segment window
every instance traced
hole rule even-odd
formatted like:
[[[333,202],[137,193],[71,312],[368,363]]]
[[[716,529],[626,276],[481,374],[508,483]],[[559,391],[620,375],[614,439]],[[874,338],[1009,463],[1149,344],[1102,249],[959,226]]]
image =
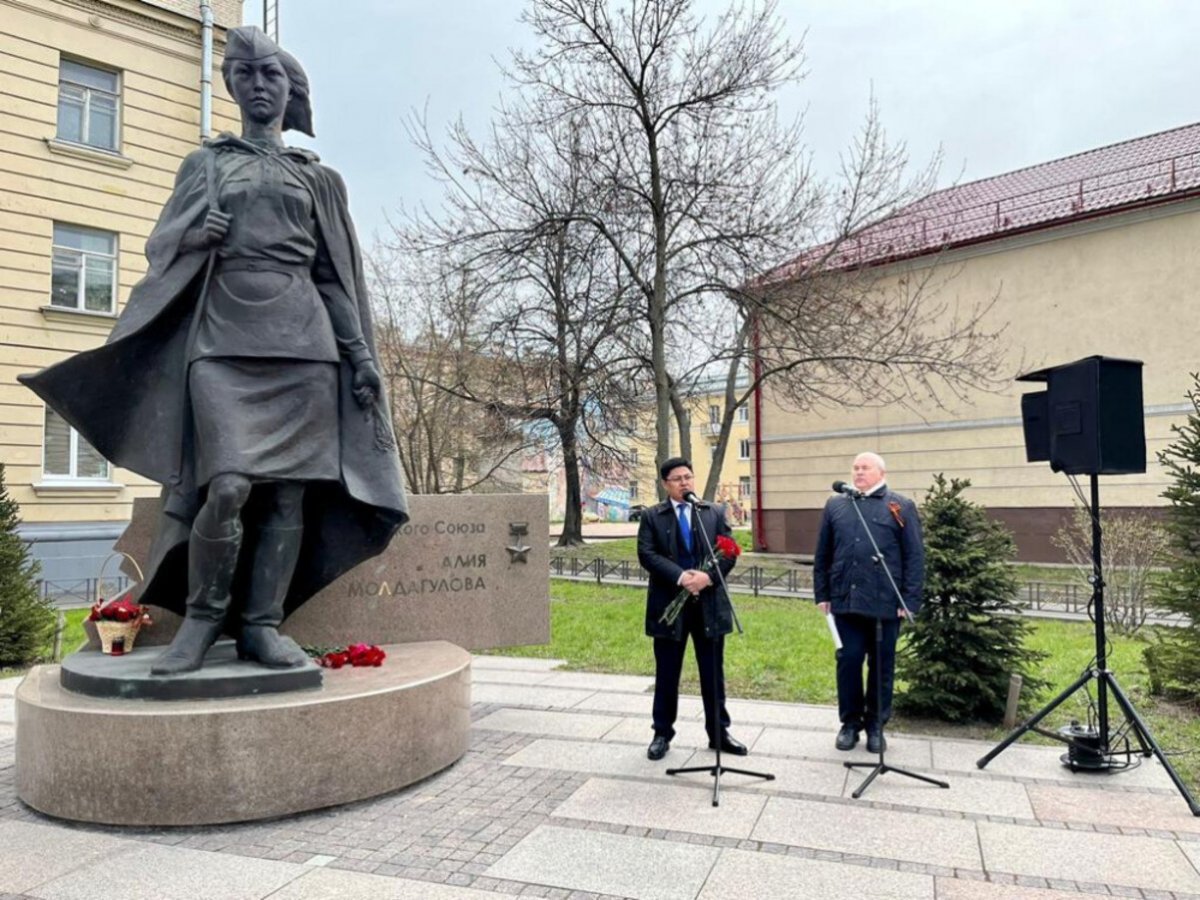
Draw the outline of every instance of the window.
[[[741,439],[739,443],[739,459],[744,460],[750,459],[750,439]]]
[[[739,478],[738,493],[740,499],[749,499],[752,495],[752,487],[751,478],[748,476],[743,476]]]
[[[749,408],[745,405],[741,405],[737,411],[737,420],[741,423],[747,423],[749,420]]]
[[[719,424],[721,419],[721,408],[717,405],[709,405],[709,420],[710,424]]]
[[[53,244],[51,306],[105,313],[115,312],[117,238],[113,233],[54,223]]]
[[[43,471],[47,478],[61,479],[109,480],[109,463],[52,409],[47,408],[45,418]]]
[[[637,466],[639,462],[638,452],[637,448],[630,448],[628,451],[628,460],[630,466]]]
[[[60,65],[57,128],[57,137],[62,140],[116,152],[119,142],[119,74],[63,58]]]
[[[630,501],[637,501],[639,496],[638,493],[638,482],[632,480],[629,484]]]

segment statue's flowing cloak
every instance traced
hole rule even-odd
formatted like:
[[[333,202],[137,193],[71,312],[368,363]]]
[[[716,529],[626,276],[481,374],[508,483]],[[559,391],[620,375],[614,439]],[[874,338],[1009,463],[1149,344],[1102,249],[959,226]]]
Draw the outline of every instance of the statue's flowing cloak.
[[[208,251],[182,251],[180,242],[187,231],[201,225],[209,209],[207,154],[246,144],[234,136],[224,135],[184,159],[171,194],[146,245],[149,272],[134,288],[106,343],[21,379],[111,462],[164,485],[158,530],[149,559],[141,601],[183,613],[186,606],[186,546],[193,519],[203,498],[191,475],[190,418],[186,388],[187,341],[205,274]],[[362,409],[353,397],[353,367],[343,358],[339,373],[340,482],[311,482],[305,496],[303,548],[287,595],[288,613],[353,566],[383,551],[396,531],[407,519],[407,502],[385,397],[371,410]],[[354,233],[342,178],[308,151],[288,149],[283,160],[311,191],[317,224],[343,290],[359,310],[364,336],[379,369],[359,247]]]

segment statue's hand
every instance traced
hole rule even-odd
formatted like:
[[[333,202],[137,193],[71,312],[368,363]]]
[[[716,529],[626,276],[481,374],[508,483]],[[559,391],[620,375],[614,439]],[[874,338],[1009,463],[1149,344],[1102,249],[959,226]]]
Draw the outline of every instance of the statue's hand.
[[[368,360],[358,364],[355,370],[353,381],[353,389],[356,400],[364,408],[371,406],[376,402],[382,390],[382,384],[380,375],[374,363]]]
[[[185,251],[200,250],[207,250],[222,243],[226,236],[232,220],[232,215],[215,210],[210,210],[201,226],[191,230],[186,234],[181,242]]]

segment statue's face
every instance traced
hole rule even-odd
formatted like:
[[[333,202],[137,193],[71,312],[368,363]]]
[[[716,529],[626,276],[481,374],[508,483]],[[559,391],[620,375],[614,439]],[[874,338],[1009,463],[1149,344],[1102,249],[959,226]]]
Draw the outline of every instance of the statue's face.
[[[233,98],[250,120],[267,125],[276,120],[282,121],[289,94],[289,80],[283,67],[276,57],[272,56],[256,60],[235,60],[228,73],[227,85]]]

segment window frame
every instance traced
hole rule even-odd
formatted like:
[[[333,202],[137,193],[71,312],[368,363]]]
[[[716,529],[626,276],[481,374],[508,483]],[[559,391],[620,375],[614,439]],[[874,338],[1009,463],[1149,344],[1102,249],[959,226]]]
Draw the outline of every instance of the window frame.
[[[751,444],[749,438],[743,438],[739,440],[739,460],[749,460],[751,457]]]
[[[737,409],[737,421],[740,423],[749,423],[749,408],[745,403]]]
[[[753,497],[753,483],[750,476],[739,476],[738,491],[739,499],[744,500],[749,499]]]
[[[709,425],[719,425],[721,421],[721,409],[720,405],[715,405],[709,404]]]
[[[51,281],[49,299],[49,306],[56,310],[111,316],[116,314],[119,273],[119,233],[63,222],[53,221],[51,252]],[[87,308],[88,264],[89,257],[111,261],[111,282],[109,286],[109,303],[107,310],[96,310]],[[77,283],[75,294],[75,305],[69,306],[55,303],[54,274],[58,254],[69,254],[78,257],[76,264]],[[56,233],[59,229],[68,229],[111,237],[112,255],[55,244]]]
[[[79,446],[82,439],[77,430],[47,405],[44,409],[42,441],[42,483],[49,485],[111,485],[112,473],[112,465],[110,461],[93,448],[91,448],[104,463],[104,473],[100,475],[79,475]],[[68,448],[69,474],[50,473],[47,468],[47,451],[48,447],[47,434],[50,415],[55,415],[66,424],[68,431]]]
[[[107,153],[120,154],[123,140],[122,105],[123,77],[122,70],[62,54],[59,59],[56,105],[56,120],[55,124],[56,140],[77,146],[85,147]],[[113,98],[113,142],[111,146],[92,142],[89,137],[93,93]],[[62,135],[58,120],[62,107],[64,84],[83,93],[80,138],[76,140]],[[71,80],[64,71],[64,62],[115,77],[115,90],[110,92],[101,88]]]

